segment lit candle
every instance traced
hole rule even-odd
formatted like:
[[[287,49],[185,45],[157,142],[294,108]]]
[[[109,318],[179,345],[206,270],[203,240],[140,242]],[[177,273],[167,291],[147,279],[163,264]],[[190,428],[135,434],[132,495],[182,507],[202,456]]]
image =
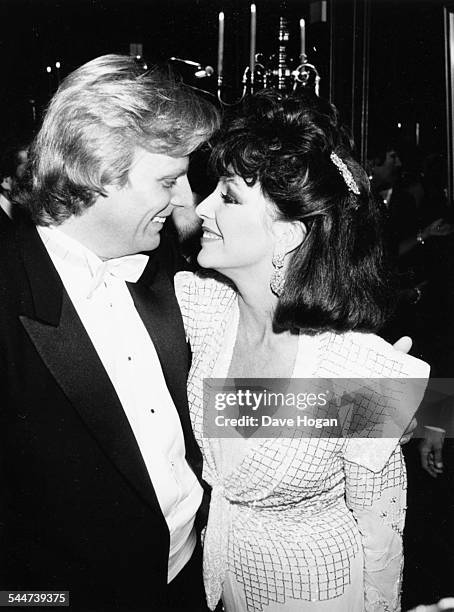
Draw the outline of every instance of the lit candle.
[[[217,67],[218,79],[222,79],[223,69],[224,42],[224,12],[219,12],[219,19],[218,42],[218,62]]]
[[[250,12],[251,10],[250,35],[250,60],[249,64],[251,77],[251,82],[253,81],[255,66],[256,44],[256,5],[251,3]]]
[[[52,95],[52,70],[51,66],[47,66],[46,69],[46,71],[48,75],[48,85],[49,99]]]
[[[58,87],[60,84],[60,70],[61,64],[58,60],[55,64],[56,69],[57,79]]]
[[[301,18],[300,22],[300,26],[301,46],[301,51],[300,53],[301,61],[303,64],[306,58],[305,47],[305,20]]]

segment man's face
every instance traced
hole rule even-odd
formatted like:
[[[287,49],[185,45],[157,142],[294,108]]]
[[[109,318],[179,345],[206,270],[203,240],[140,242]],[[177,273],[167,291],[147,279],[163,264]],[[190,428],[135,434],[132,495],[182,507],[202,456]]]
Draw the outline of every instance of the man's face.
[[[188,157],[175,158],[167,155],[151,153],[139,147],[135,153],[133,163],[130,169],[127,182],[124,187],[107,186],[108,197],[101,197],[84,213],[89,221],[91,237],[96,243],[95,253],[102,258],[112,258],[152,250],[158,247],[160,240],[160,232],[166,219],[171,213],[174,206],[192,206],[192,195],[187,177]]]
[[[23,149],[17,152],[17,162],[16,171],[15,173],[17,178],[21,178],[23,176],[28,160],[28,151],[27,149]]]
[[[196,212],[196,206],[199,202],[200,198],[197,194],[193,193],[193,200],[191,206],[178,207],[174,207],[172,213],[172,219],[180,242],[184,242],[196,237],[201,234],[201,225],[202,223],[200,218]]]
[[[391,187],[396,183],[399,178],[402,164],[398,154],[395,150],[390,150],[386,152],[386,157],[381,165],[373,165],[372,172],[373,179],[379,189],[386,189]]]

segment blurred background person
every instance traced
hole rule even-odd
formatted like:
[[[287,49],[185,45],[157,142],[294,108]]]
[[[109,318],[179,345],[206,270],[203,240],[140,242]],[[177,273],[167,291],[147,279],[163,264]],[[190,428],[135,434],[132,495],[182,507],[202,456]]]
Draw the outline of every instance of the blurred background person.
[[[0,155],[0,223],[6,223],[13,218],[17,211],[12,200],[12,193],[18,182],[24,174],[26,169],[28,158],[28,145],[21,142],[7,146]]]

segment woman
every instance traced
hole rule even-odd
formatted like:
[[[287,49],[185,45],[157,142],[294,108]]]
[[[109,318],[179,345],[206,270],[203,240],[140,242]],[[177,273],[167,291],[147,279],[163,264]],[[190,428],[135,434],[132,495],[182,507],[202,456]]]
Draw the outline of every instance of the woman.
[[[398,352],[371,332],[382,326],[387,306],[387,286],[380,243],[379,219],[364,171],[351,159],[333,112],[316,99],[309,103],[268,93],[253,97],[243,114],[224,129],[213,149],[212,164],[220,179],[215,190],[197,209],[204,228],[199,265],[222,273],[218,278],[181,272],[176,278],[176,289],[194,356],[187,389],[195,432],[204,455],[204,477],[213,490],[204,548],[205,581],[209,606],[214,609],[221,594],[226,612],[269,611],[348,612],[398,610],[402,556],[401,540],[405,505],[405,471],[398,440],[358,441],[336,438],[316,438],[244,439],[231,431],[232,438],[210,439],[203,431],[203,380],[207,378],[302,378],[427,376],[427,365]]]

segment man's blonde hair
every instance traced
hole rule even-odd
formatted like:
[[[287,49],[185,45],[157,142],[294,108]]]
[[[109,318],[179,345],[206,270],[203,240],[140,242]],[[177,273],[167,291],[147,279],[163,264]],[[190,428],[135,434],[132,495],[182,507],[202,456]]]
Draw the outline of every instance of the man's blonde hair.
[[[28,181],[19,199],[28,209],[37,224],[60,223],[73,214],[80,214],[105,193],[105,185],[123,186],[126,182],[136,148],[141,147],[151,152],[180,157],[190,154],[209,138],[219,125],[219,116],[214,106],[185,85],[159,70],[145,71],[133,57],[112,54],[97,58],[83,65],[65,78],[49,105],[40,130],[31,149]]]

